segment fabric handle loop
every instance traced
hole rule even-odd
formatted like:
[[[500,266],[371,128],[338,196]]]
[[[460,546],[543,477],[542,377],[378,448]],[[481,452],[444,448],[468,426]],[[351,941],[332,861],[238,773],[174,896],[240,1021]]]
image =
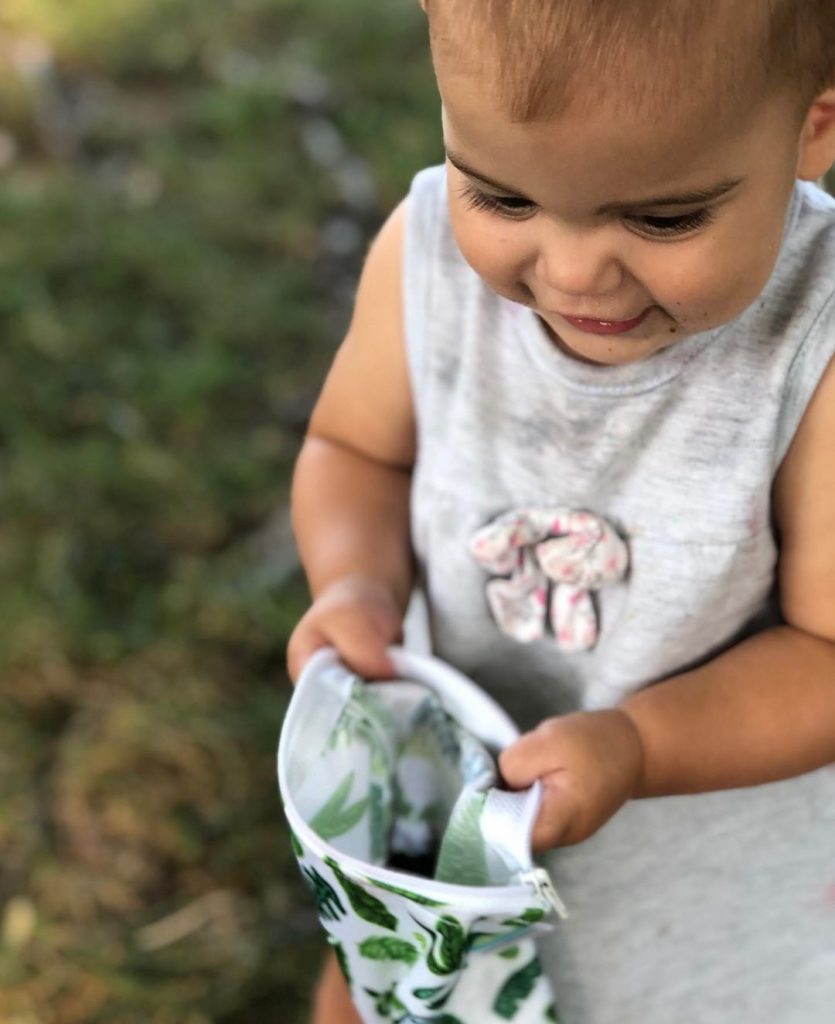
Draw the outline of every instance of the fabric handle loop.
[[[530,867],[531,861],[531,839],[542,798],[542,783],[536,782],[527,790],[513,792],[494,788],[489,790],[480,821],[481,831],[485,841],[502,859],[511,870]]]

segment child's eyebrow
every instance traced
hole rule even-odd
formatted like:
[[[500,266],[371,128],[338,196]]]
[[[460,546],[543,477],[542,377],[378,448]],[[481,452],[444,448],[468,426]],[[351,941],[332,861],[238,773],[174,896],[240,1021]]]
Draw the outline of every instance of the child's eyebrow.
[[[598,209],[597,213],[606,213],[625,208],[632,210],[651,207],[683,206],[688,205],[704,204],[717,199],[741,185],[746,180],[743,176],[721,181],[713,185],[701,189],[697,189],[684,193],[663,195],[630,201],[621,201],[606,204]]]
[[[460,172],[504,193],[515,195],[521,195],[517,190],[496,181],[469,166],[463,159],[448,149],[445,149],[446,155],[451,164],[457,168]]]
[[[626,200],[605,204],[597,210],[597,214],[603,214],[626,208],[630,210],[653,207],[686,206],[706,203],[719,198],[737,187],[745,181],[744,177],[722,180],[713,185],[683,193],[655,196],[632,201]],[[447,149],[446,155],[452,165],[462,173],[504,193],[515,196],[522,196],[517,190],[494,180],[471,167],[460,157]]]

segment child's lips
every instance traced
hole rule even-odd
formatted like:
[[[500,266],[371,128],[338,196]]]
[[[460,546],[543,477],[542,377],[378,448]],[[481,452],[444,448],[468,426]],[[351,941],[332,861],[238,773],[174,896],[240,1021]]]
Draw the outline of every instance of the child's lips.
[[[610,335],[627,333],[641,324],[651,312],[652,307],[648,307],[636,317],[626,320],[609,320],[570,316],[563,313],[558,314],[571,325],[584,332],[601,335]]]

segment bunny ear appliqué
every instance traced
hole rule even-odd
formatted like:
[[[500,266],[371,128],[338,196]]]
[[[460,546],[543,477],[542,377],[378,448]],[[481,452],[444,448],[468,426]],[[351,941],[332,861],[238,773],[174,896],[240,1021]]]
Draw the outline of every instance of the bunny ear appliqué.
[[[471,539],[471,552],[482,567],[494,576],[486,583],[486,596],[492,615],[501,630],[519,642],[526,643],[546,637],[549,625],[556,645],[567,652],[585,651],[595,646],[599,635],[599,620],[591,592],[625,577],[629,563],[628,546],[608,521],[589,511],[530,507],[503,513],[477,531]]]
[[[518,641],[525,643],[544,638],[546,634],[546,613],[549,587],[540,570],[531,549],[520,548],[521,556],[518,565],[508,578],[498,576],[489,580],[486,585],[486,597],[494,618],[508,634]]]

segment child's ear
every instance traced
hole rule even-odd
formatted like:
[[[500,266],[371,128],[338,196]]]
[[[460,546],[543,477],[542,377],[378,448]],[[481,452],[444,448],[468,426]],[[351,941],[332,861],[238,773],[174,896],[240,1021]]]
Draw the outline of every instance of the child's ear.
[[[835,86],[820,94],[812,104],[805,119],[801,133],[797,177],[806,180],[816,180],[828,171],[835,161]]]

